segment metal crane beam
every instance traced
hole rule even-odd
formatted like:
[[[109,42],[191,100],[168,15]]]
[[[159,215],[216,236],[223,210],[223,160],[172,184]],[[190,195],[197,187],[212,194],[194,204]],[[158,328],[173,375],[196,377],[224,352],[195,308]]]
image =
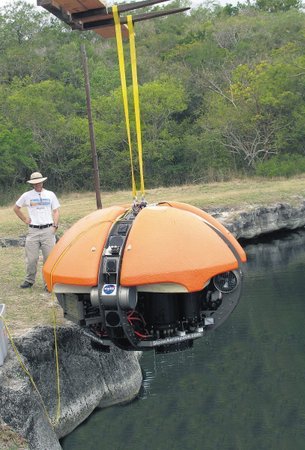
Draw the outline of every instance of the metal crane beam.
[[[93,30],[97,33],[106,38],[115,36],[114,22],[112,8],[107,6],[99,0],[37,0],[37,5],[42,7],[54,15],[73,29],[82,31],[89,30]],[[143,0],[141,1],[118,5],[118,13],[125,13],[137,9],[152,6],[169,0]],[[178,8],[170,10],[165,10],[145,13],[133,16],[133,21],[136,22],[186,11],[191,8]],[[128,33],[126,17],[120,17],[122,33],[123,37],[127,37]]]

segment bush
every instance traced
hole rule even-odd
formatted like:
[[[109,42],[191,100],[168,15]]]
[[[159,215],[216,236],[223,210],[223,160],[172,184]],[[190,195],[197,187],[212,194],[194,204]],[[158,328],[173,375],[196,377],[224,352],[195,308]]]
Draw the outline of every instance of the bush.
[[[287,154],[281,154],[283,155],[278,155],[272,158],[267,161],[261,162],[256,166],[256,175],[267,177],[275,177],[279,176],[290,177],[305,172],[305,156],[294,154],[295,155]]]

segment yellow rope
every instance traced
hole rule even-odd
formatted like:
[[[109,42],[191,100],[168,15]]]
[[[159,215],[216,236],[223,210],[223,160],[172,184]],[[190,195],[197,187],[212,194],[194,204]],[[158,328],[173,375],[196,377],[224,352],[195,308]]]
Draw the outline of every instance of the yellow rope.
[[[53,425],[45,404],[36,384],[34,380],[29,371],[22,360],[21,356],[15,344],[12,336],[10,332],[6,321],[1,315],[0,318],[2,320],[6,330],[9,339],[18,361],[22,369],[28,377],[36,392],[39,398],[45,414],[49,422],[53,429]]]
[[[60,255],[54,264],[51,270],[50,275],[50,279],[52,291],[53,307],[53,327],[54,337],[55,353],[56,373],[57,399],[56,424],[59,421],[61,412],[61,404],[60,381],[59,360],[58,353],[58,349],[56,327],[56,299],[55,294],[53,290],[53,273],[55,269],[63,257],[72,246],[82,235],[86,233],[93,228],[100,225],[101,223],[105,223],[110,221],[104,221],[93,225],[88,229],[85,230],[74,238],[70,243]]]
[[[129,33],[130,51],[131,64],[133,85],[133,90],[134,106],[135,116],[136,130],[138,151],[138,155],[140,175],[140,188],[143,199],[145,196],[144,176],[143,167],[143,160],[142,141],[141,130],[140,109],[139,94],[137,72],[136,45],[135,47],[135,35],[133,23],[131,15],[127,15],[127,20]]]
[[[121,26],[120,21],[118,13],[118,8],[115,4],[112,8],[113,15],[115,23],[115,27],[117,47],[119,64],[121,83],[123,101],[125,117],[126,128],[129,148],[131,167],[132,187],[132,193],[134,198],[136,198],[137,193],[134,173],[133,162],[132,146],[131,142],[130,123],[129,116],[128,99],[126,78],[124,56],[124,52],[123,48]]]
[[[21,356],[15,344],[12,336],[9,329],[6,321],[3,316],[0,316],[6,330],[8,337],[18,361],[22,369],[28,377],[35,390],[37,393],[46,416],[53,429],[54,427],[52,421],[47,410],[46,406],[35,382],[29,371],[22,360]],[[56,328],[56,299],[55,294],[52,290],[53,308],[53,328],[54,332],[55,354],[56,366],[57,388],[57,410],[56,415],[55,424],[57,424],[60,418],[61,401],[60,386],[59,362],[58,353],[58,348]],[[86,229],[72,241],[66,249],[61,254],[53,266],[50,274],[51,284],[53,289],[53,273],[62,258],[71,246],[85,233],[89,231]],[[113,223],[114,221],[108,221],[103,221],[93,225],[89,229],[89,230],[103,223],[109,222]],[[116,221],[120,219],[121,216],[114,220]]]
[[[54,292],[52,292],[52,297],[53,305],[52,309],[53,311],[53,326],[54,342],[55,354],[56,376],[57,400],[56,417],[55,421],[56,425],[59,421],[61,413],[61,401],[60,382],[59,361],[58,351],[57,332],[56,330],[57,326],[56,321],[57,323],[56,310],[56,298]]]
[[[86,229],[81,233],[75,237],[60,255],[54,264],[51,270],[50,275],[50,281],[52,290],[53,308],[53,324],[54,334],[55,354],[56,368],[57,390],[57,406],[56,419],[56,423],[58,423],[60,416],[61,405],[60,382],[59,364],[58,351],[57,339],[56,326],[56,299],[55,294],[53,290],[53,273],[57,266],[64,256],[68,251],[75,243],[78,240],[86,233],[90,230],[104,223],[113,223],[113,220],[106,220],[94,224],[89,228]],[[115,220],[116,222],[121,216]]]

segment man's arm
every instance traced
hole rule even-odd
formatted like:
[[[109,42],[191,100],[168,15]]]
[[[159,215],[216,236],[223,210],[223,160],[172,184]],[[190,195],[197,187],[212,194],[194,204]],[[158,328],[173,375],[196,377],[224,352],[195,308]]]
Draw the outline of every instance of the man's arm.
[[[59,208],[53,210],[53,224],[55,228],[57,228],[59,223]]]
[[[31,219],[26,217],[22,212],[20,207],[15,204],[14,208],[13,209],[13,210],[15,213],[24,223],[29,224],[31,223]]]

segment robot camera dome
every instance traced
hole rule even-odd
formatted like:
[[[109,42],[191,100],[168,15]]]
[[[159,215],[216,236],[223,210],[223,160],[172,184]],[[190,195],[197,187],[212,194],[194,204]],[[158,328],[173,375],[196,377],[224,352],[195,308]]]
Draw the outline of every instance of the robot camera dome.
[[[243,279],[242,267],[246,260],[245,252],[230,232],[208,213],[190,205],[177,202],[161,202],[136,209],[131,207],[115,206],[95,211],[77,222],[64,234],[55,246],[44,266],[44,275],[49,291],[54,291],[67,319],[79,325],[91,339],[105,346],[115,345],[125,350],[134,351],[154,350],[159,353],[183,350],[192,346],[194,341],[220,326],[230,315],[240,299]]]

